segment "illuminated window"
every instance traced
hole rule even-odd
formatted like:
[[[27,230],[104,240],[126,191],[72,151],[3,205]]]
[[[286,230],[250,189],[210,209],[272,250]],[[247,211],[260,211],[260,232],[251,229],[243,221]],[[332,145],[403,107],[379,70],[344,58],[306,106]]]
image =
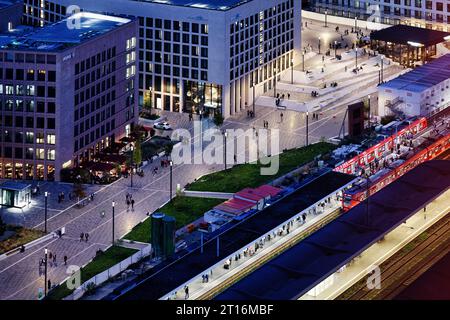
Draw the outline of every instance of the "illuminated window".
[[[37,148],[36,151],[36,159],[40,160],[44,160],[45,158],[45,150],[42,148]]]
[[[47,134],[47,144],[54,145],[55,145],[56,141],[56,138],[54,134]]]
[[[50,149],[48,150],[47,151],[47,160],[55,160],[55,156],[56,154],[54,149]]]

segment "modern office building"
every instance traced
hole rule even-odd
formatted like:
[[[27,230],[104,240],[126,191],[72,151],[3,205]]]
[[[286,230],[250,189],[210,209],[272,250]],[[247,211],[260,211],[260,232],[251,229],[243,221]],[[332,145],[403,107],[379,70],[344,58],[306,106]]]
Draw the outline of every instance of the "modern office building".
[[[445,31],[450,31],[450,2],[442,0],[310,0],[310,10],[317,12],[330,14],[331,15],[367,20],[369,19],[373,22],[377,22],[387,24],[404,24],[438,30]]]
[[[0,37],[0,105],[1,133],[0,178],[48,180],[59,180],[60,169],[74,166],[91,159],[94,154],[130,132],[137,115],[136,35],[138,28],[137,21],[128,19],[89,13],[78,13],[65,20],[36,30],[20,32],[20,28]]]
[[[0,0],[0,33],[8,31],[13,29],[21,23],[22,16],[23,10],[23,1],[15,0]]]
[[[63,18],[67,12],[76,9],[75,4],[83,10],[138,17],[140,26],[139,31],[139,103],[163,110],[178,112],[203,112],[211,114],[215,111],[221,112],[225,118],[253,104],[254,98],[273,89],[275,82],[275,76],[280,77],[282,72],[291,68],[291,64],[299,64],[301,57],[301,0],[225,0],[221,1],[209,0],[170,0],[166,1],[152,0],[114,0],[42,0],[37,5],[35,0],[25,0],[24,19],[27,24],[40,25]]]
[[[393,114],[402,114],[408,116],[428,116],[438,112],[448,107],[450,103],[450,53],[431,62],[417,68],[392,80],[378,86],[378,115],[383,116]]]

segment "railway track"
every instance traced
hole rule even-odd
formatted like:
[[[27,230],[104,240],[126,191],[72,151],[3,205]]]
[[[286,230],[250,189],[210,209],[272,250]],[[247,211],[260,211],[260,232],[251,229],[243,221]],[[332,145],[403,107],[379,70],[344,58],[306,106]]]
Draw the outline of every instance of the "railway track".
[[[281,245],[275,248],[268,253],[262,256],[256,261],[225,280],[219,285],[215,287],[209,291],[196,298],[196,300],[210,300],[225,290],[229,287],[254,271],[258,268],[277,256],[295,245],[303,239],[314,232],[318,230],[336,218],[341,214],[341,210],[337,209],[332,213],[322,220],[306,229],[305,230]]]
[[[408,249],[408,246],[414,246],[410,251],[405,254],[401,251],[396,254],[387,261],[381,265],[381,290],[368,290],[366,284],[367,277],[365,277],[337,298],[337,300],[381,300],[392,299],[413,281],[427,270],[442,257],[450,251],[450,214],[447,215],[416,238],[407,245],[402,250]],[[421,240],[424,236],[422,235],[428,235],[425,239]]]

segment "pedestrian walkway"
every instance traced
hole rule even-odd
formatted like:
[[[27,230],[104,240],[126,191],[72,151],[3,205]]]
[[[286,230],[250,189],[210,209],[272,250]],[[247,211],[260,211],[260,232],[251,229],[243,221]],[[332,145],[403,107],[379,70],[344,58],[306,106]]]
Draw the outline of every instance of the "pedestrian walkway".
[[[243,270],[250,267],[270,253],[303,233],[311,227],[319,224],[341,207],[341,202],[331,198],[331,201],[323,207],[320,207],[316,210],[305,210],[305,216],[306,220],[301,219],[292,221],[286,224],[287,228],[280,228],[277,233],[276,237],[274,232],[269,240],[261,241],[259,249],[255,251],[249,248],[246,249],[236,255],[230,257],[212,268],[205,271],[202,276],[197,277],[194,281],[188,283],[189,291],[189,300],[195,300],[221,285],[229,279],[238,274]],[[185,300],[185,295],[183,290],[179,289],[161,298],[163,300]],[[225,268],[225,265],[229,266],[229,270]],[[231,262],[228,265],[227,261]]]
[[[375,266],[379,266],[415,238],[443,217],[447,215],[450,210],[450,189],[426,207],[426,211],[421,209],[413,216],[404,223],[389,233],[380,241],[373,245],[339,271],[332,276],[332,279],[325,280],[328,286],[326,289],[312,290],[307,294],[301,297],[300,300],[331,300],[336,298],[361,279],[372,271]],[[320,288],[320,284],[315,288]]]

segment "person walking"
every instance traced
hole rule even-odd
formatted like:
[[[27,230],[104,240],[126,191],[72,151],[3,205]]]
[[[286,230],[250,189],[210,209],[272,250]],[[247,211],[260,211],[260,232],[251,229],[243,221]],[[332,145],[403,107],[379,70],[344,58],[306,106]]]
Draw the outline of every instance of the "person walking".
[[[57,259],[56,254],[53,254],[53,263],[56,268],[57,265]]]
[[[134,199],[131,199],[131,210],[134,211],[134,207],[135,201]]]
[[[65,255],[63,259],[64,260],[64,264],[66,267],[67,263],[68,257]]]
[[[282,112],[280,115],[281,122],[283,122],[283,116],[284,116]]]
[[[88,242],[89,236],[89,234],[87,233],[85,233],[85,242]]]
[[[131,203],[129,199],[128,198],[126,202],[127,208],[127,213],[129,211],[130,203]]]
[[[189,287],[187,286],[186,285],[184,289],[185,293],[185,300],[189,299]]]

